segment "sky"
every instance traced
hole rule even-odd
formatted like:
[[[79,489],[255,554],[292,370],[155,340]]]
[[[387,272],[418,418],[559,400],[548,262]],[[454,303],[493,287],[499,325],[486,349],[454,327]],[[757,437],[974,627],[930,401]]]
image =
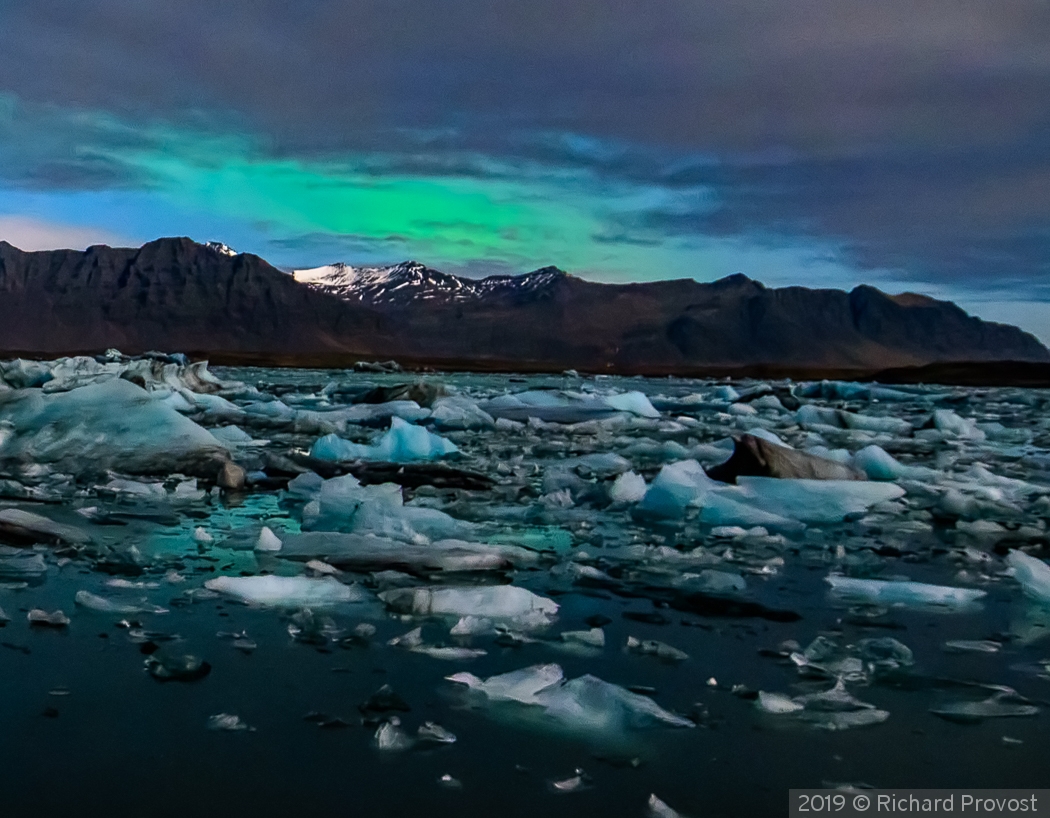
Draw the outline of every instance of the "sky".
[[[551,264],[592,280],[618,282],[690,277],[704,282],[739,272],[773,286],[852,287],[861,283],[949,298],[981,317],[1018,324],[1050,343],[1050,2],[1046,0],[704,0],[179,0],[1,0],[0,5],[0,238],[25,249],[133,244],[172,234],[219,241],[288,269],[329,263],[382,264],[413,258],[444,271],[470,275],[523,272]]]

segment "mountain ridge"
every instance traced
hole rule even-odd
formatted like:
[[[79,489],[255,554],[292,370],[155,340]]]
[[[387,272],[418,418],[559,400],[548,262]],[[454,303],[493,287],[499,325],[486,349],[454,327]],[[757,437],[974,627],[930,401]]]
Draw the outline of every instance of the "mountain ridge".
[[[952,303],[909,294],[894,297],[865,284],[848,291],[799,287],[770,288],[740,273],[708,284],[686,279],[601,285],[548,266],[524,275],[467,279],[408,262],[381,269],[330,265],[289,275],[257,256],[181,238],[165,238],[134,248],[91,247],[84,251],[65,250],[26,252],[0,241],[0,351],[39,355],[99,351],[115,346],[131,353],[155,349],[181,350],[212,358],[290,364],[385,359],[469,369],[582,370],[642,374],[682,374],[764,368],[783,372],[874,372],[884,369],[982,361],[1050,362],[1050,352],[1032,336],[1014,327],[974,318]]]

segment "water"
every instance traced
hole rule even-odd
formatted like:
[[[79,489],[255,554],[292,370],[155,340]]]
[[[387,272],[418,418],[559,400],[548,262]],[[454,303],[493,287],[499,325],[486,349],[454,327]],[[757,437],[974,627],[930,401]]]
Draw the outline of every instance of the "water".
[[[275,488],[191,500],[133,501],[98,492],[96,480],[68,486],[46,475],[34,479],[51,503],[4,502],[84,528],[103,546],[139,549],[143,573],[125,579],[159,584],[138,590],[109,587],[96,550],[41,547],[49,568],[42,582],[0,590],[0,605],[12,619],[1,631],[0,776],[6,815],[57,815],[83,811],[116,816],[255,815],[643,815],[651,792],[687,816],[783,814],[788,788],[846,784],[888,787],[1028,787],[1044,783],[1050,679],[1046,613],[1004,571],[1003,554],[1017,546],[1046,558],[1050,435],[1045,392],[1016,389],[919,388],[906,400],[803,396],[802,401],[922,424],[937,407],[982,424],[984,439],[915,432],[901,435],[820,429],[822,445],[854,451],[875,442],[907,465],[934,469],[922,479],[903,479],[905,498],[841,522],[749,539],[718,538],[689,511],[683,519],[645,520],[600,498],[611,477],[567,481],[571,506],[552,497],[550,477],[562,459],[594,452],[620,452],[647,481],[680,454],[713,456],[704,446],[759,424],[800,448],[818,444],[791,412],[764,407],[755,415],[734,415],[714,398],[714,384],[698,381],[442,374],[428,377],[476,400],[537,387],[605,392],[643,391],[661,411],[662,418],[576,428],[540,423],[520,430],[444,432],[464,453],[455,464],[496,478],[493,490],[406,490],[406,499],[480,524],[477,540],[506,539],[559,546],[538,565],[467,582],[511,581],[559,603],[558,621],[524,647],[502,647],[491,634],[459,642],[448,636],[449,621],[399,619],[373,604],[328,610],[340,632],[323,644],[306,644],[289,636],[289,611],[254,608],[219,598],[193,599],[207,579],[221,573],[303,574],[304,566],[240,547],[262,523],[281,534],[300,530],[304,505]],[[659,706],[694,720],[697,727],[602,734],[561,730],[472,702],[446,676],[466,669],[482,678],[545,662],[558,662],[569,679],[588,673],[621,686],[648,688]],[[759,689],[794,696],[830,689],[835,679],[807,677],[788,657],[787,639],[804,648],[821,634],[843,648],[865,638],[892,636],[914,651],[914,666],[871,671],[846,686],[855,697],[891,714],[882,725],[843,731],[821,730],[793,718],[759,713],[752,698]],[[824,577],[833,572],[987,590],[979,606],[958,611],[857,605],[830,597]],[[795,616],[713,615],[683,609],[676,581],[690,567],[632,548],[640,545],[707,550],[710,568],[741,574],[748,588],[731,597]],[[302,407],[335,405],[370,385],[404,383],[407,377],[299,370],[228,369],[216,372]],[[412,706],[399,716],[407,731],[432,720],[458,736],[455,745],[381,754],[357,707],[387,683]],[[199,655],[212,667],[199,682],[159,682],[145,673],[143,646],[128,636],[136,624],[182,637],[160,649]],[[990,691],[975,685],[1006,685],[1042,709],[1037,716],[955,723],[928,712],[946,702],[985,698]],[[422,622],[426,641],[479,647],[488,653],[472,661],[442,661],[385,644]],[[239,424],[274,453],[307,450],[319,434],[297,432],[292,424],[248,418]],[[74,607],[78,589],[122,600],[147,598],[170,613],[123,616]],[[604,649],[578,656],[556,642],[560,631],[584,629],[595,614],[607,618]],[[674,664],[622,650],[629,636],[666,642],[691,657]],[[73,620],[66,629],[31,627],[25,617],[30,608],[63,609]],[[136,514],[119,526],[93,525],[74,510],[87,506]],[[947,652],[950,640],[993,640],[1002,646],[995,653]],[[255,731],[207,730],[211,715],[235,713]],[[569,778],[581,767],[590,785],[576,793],[554,793],[547,782]],[[342,640],[361,621],[378,629],[366,647]],[[959,517],[942,500],[949,487],[974,500]],[[597,568],[609,579],[574,579],[563,571],[571,563]],[[995,520],[1006,530],[991,534],[964,530],[973,519]],[[258,646],[246,653],[217,633],[246,633]],[[975,465],[1028,485],[992,486]],[[343,719],[342,729],[320,728],[310,712]],[[373,576],[345,574],[340,579],[378,587]],[[201,526],[215,541],[200,547],[192,535]],[[365,441],[379,431],[360,427],[347,435]],[[461,790],[440,786],[445,773],[462,782]],[[346,391],[321,392],[332,381]]]

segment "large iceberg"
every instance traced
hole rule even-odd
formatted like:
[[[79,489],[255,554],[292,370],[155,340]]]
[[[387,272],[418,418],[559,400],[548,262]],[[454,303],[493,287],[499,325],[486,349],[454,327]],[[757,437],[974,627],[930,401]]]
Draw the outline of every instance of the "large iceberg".
[[[35,388],[0,393],[0,422],[9,424],[10,434],[0,436],[0,463],[49,464],[62,471],[75,474],[111,470],[137,474],[167,474],[178,472],[213,478],[229,455],[227,447],[209,432],[129,381],[117,378],[50,395]]]

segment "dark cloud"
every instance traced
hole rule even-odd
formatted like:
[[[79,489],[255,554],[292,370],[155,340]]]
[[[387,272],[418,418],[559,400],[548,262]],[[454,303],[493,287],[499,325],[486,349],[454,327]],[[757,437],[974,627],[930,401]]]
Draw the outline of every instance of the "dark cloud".
[[[816,238],[840,245],[860,265],[897,268],[918,280],[1045,290],[1050,272],[1050,5],[1042,0],[879,0],[758,0],[746,4],[724,0],[524,0],[516,3],[475,0],[302,0],[182,0],[174,4],[152,0],[8,0],[0,5],[0,88],[31,102],[108,110],[127,118],[146,116],[261,134],[272,152],[295,155],[380,150],[400,154],[399,166],[420,173],[502,173],[471,158],[479,155],[571,165],[605,175],[668,185],[712,185],[722,207],[685,212],[658,209],[602,240],[650,241],[652,231]],[[120,169],[96,157],[39,161],[37,183],[91,184],[120,179]]]

